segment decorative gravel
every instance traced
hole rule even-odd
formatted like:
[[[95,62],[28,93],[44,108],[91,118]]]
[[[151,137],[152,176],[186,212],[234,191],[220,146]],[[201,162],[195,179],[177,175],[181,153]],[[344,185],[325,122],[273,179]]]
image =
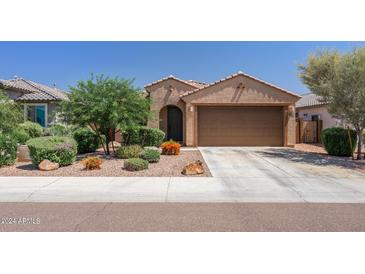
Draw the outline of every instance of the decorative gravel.
[[[311,144],[301,143],[299,144],[295,144],[295,149],[301,151],[305,152],[309,152],[323,154],[327,154],[327,153],[323,147],[323,145],[321,144]]]
[[[340,168],[353,169],[360,172],[365,174],[365,159],[358,160],[354,160],[350,157],[346,157],[332,156],[327,153],[324,148],[322,144],[296,144],[294,149],[300,151],[300,153],[295,156],[303,159],[305,158],[309,162],[315,163],[318,165],[322,165],[319,163],[323,163],[326,165],[331,165],[336,166]],[[364,147],[363,150],[364,152]]]
[[[124,159],[118,159],[112,156],[106,156],[101,153],[97,153],[84,155],[79,155],[78,160],[73,165],[62,167],[53,171],[39,171],[36,166],[29,162],[18,162],[11,166],[7,166],[0,168],[0,176],[114,176],[143,177],[147,176],[156,177],[169,177],[186,176],[181,174],[181,172],[184,166],[192,162],[199,160],[203,162],[205,173],[200,175],[194,175],[194,177],[210,177],[212,176],[199,150],[183,150],[178,156],[171,156],[161,155],[161,160],[157,163],[150,163],[148,170],[134,171],[130,171],[124,170]],[[99,170],[85,170],[83,164],[79,161],[88,155],[98,155],[102,160],[102,168]]]

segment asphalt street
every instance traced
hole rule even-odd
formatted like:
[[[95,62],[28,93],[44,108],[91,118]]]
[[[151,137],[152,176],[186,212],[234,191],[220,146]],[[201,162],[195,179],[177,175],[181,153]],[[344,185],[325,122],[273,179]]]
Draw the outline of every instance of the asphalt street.
[[[0,203],[0,231],[128,231],[159,231],[163,232],[206,231],[274,231],[365,231],[365,204],[293,203]]]

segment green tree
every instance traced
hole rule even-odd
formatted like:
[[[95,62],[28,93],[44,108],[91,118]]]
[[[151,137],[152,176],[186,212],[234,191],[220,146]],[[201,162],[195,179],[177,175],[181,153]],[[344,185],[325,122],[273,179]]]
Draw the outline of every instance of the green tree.
[[[300,75],[302,80],[314,94],[321,96],[323,102],[327,104],[329,113],[341,119],[346,123],[352,125],[356,131],[358,136],[357,159],[361,158],[362,133],[365,126],[365,48],[360,48],[354,50],[349,53],[342,54],[336,51],[319,51],[309,56],[306,65],[299,65]]]
[[[20,106],[12,100],[7,96],[5,94],[1,89],[0,91],[0,133],[10,133],[16,128],[19,123],[24,122],[24,118],[23,113],[21,110]]]
[[[137,89],[133,87],[133,80],[116,78],[111,78],[98,75],[86,81],[79,81],[76,87],[70,87],[69,100],[62,101],[60,116],[65,122],[76,125],[89,127],[96,133],[103,147],[105,154],[110,154],[109,143],[114,140],[115,133],[122,128],[144,123],[150,115],[149,105],[149,100],[143,97],[141,93]]]

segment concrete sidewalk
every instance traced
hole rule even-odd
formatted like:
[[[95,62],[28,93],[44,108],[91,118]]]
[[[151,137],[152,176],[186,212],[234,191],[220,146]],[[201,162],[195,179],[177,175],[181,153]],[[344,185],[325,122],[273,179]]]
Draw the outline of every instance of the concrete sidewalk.
[[[326,178],[320,181],[316,178],[290,177],[283,179],[263,177],[234,177],[228,178],[218,177],[108,177],[0,177],[0,202],[232,202],[289,202],[302,203],[306,202],[317,203],[365,203],[365,177],[347,178]]]

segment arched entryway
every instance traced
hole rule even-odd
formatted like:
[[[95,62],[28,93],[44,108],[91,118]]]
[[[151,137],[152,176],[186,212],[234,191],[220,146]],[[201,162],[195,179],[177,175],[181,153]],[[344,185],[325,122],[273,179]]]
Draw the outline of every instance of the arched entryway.
[[[164,131],[166,135],[166,139],[169,140],[171,139],[178,142],[183,142],[183,114],[181,110],[177,106],[169,105],[161,109],[160,114],[160,129]]]

